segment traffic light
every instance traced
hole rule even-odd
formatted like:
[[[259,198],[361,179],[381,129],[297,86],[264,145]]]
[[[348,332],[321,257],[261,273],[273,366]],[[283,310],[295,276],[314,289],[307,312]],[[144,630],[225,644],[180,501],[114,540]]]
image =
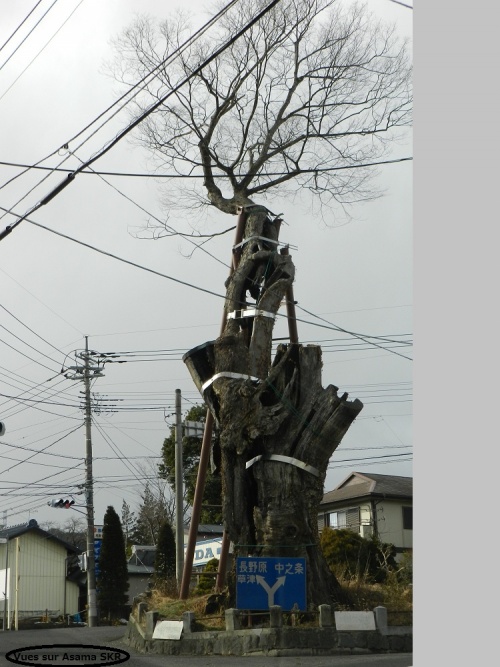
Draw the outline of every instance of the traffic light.
[[[75,504],[75,500],[72,498],[57,498],[59,499],[54,499],[48,502],[48,505],[51,507],[68,509],[73,505]]]
[[[4,423],[0,421],[0,436],[3,436],[5,433],[5,425]]]

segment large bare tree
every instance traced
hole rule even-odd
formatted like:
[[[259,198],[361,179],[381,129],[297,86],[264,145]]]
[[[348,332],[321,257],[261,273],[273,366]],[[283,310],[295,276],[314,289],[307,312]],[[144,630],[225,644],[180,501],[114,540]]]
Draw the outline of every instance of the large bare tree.
[[[208,203],[227,213],[235,214],[238,206],[252,203],[256,196],[296,193],[298,188],[308,188],[323,204],[339,203],[343,205],[372,198],[377,194],[370,181],[374,169],[362,166],[376,161],[385,155],[401,128],[411,123],[411,73],[409,45],[397,38],[395,27],[382,24],[361,5],[333,0],[283,0],[169,98],[139,126],[139,141],[154,153],[159,173],[202,176],[204,188],[177,179],[168,182],[167,206]],[[206,35],[197,40],[166,66],[161,65],[168,55],[180,49],[190,34],[190,23],[182,12],[155,26],[149,18],[141,18],[116,41],[117,58],[112,68],[114,76],[129,87],[155,69],[155,75],[135,102],[138,114],[173,90],[219,47],[232,39],[268,3],[264,0],[246,0],[224,15]]]
[[[154,69],[157,75],[141,99],[145,106],[175,90],[141,125],[139,140],[151,150],[162,172],[203,176],[203,188],[185,186],[184,194],[227,213],[244,215],[243,241],[235,250],[234,270],[226,283],[225,324],[219,338],[189,352],[184,359],[217,424],[220,436],[224,526],[238,554],[306,557],[309,604],[339,600],[338,586],[319,549],[317,518],[328,461],[363,405],[357,400],[351,401],[334,386],[321,387],[321,348],[294,341],[272,353],[272,331],[280,303],[289,296],[295,269],[287,250],[279,251],[280,220],[255,199],[307,189],[323,204],[345,204],[374,197],[370,167],[362,166],[382,158],[402,127],[410,123],[411,75],[408,47],[396,39],[394,29],[380,24],[361,5],[343,5],[335,0],[283,0],[195,76],[190,76],[218,45],[226,43],[268,3],[257,0],[247,0],[223,16],[207,38],[197,40],[166,68],[160,63],[184,41],[189,27],[182,13],[156,27],[149,20],[141,19],[118,40],[120,80],[132,83]],[[175,192],[176,203],[188,203]],[[190,80],[177,90],[179,81]]]

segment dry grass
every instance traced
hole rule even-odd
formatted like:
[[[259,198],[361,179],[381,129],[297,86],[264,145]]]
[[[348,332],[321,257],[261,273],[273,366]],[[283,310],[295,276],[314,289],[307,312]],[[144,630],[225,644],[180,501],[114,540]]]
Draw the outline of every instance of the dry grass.
[[[405,585],[398,582],[396,578],[392,579],[389,577],[388,581],[384,584],[370,584],[360,579],[345,581],[341,582],[342,588],[349,596],[352,602],[353,608],[360,611],[372,610],[378,606],[382,606],[386,608],[390,617],[394,619],[392,625],[398,624],[407,625],[413,609],[413,590],[411,585]],[[396,612],[402,612],[401,618],[406,618],[406,621],[400,623],[396,621]],[[340,606],[338,610],[343,610]]]
[[[338,579],[351,604],[347,607],[336,605],[337,611],[354,610],[363,611],[372,610],[378,606],[384,606],[388,612],[388,621],[390,625],[410,625],[413,607],[412,584],[400,577],[397,572],[389,572],[384,584],[369,583],[363,576],[352,579]],[[223,630],[225,626],[224,613],[229,592],[216,597],[213,592],[198,594],[194,590],[187,600],[178,600],[176,581],[166,581],[152,590],[147,599],[147,605],[150,610],[157,610],[161,620],[181,620],[184,612],[189,611],[194,613],[195,621],[195,630]],[[284,613],[283,619],[284,625],[317,626],[317,613],[297,613],[299,614]],[[243,613],[241,618],[243,627],[262,627],[269,623],[268,615],[259,615]]]
[[[412,601],[412,587],[393,584],[367,584],[360,581],[342,582],[342,587],[349,595],[353,603],[353,607],[348,608],[362,611],[371,610],[378,606],[387,607],[390,625],[411,625]],[[180,600],[176,597],[167,596],[154,589],[148,601],[148,608],[158,610],[160,619],[165,620],[182,620],[183,613],[187,611],[193,612],[195,617],[195,627],[196,631],[209,630],[225,630],[224,608],[220,608],[214,613],[206,613],[206,606],[213,594],[194,595],[185,600]],[[314,614],[304,613],[295,614],[284,614],[284,625],[295,625],[303,627],[317,627],[317,619]],[[255,627],[268,624],[268,620],[262,614],[257,618],[243,613],[242,622],[245,627]],[[343,610],[342,606],[337,606],[336,610]]]
[[[196,625],[196,630],[220,630],[225,628],[224,611],[220,609],[217,613],[209,614],[206,613],[206,606],[212,593],[203,595],[190,597],[186,600],[180,600],[177,598],[165,596],[156,590],[153,590],[147,606],[151,609],[158,610],[160,619],[165,620],[182,620],[182,616],[184,612],[189,611],[194,612]]]

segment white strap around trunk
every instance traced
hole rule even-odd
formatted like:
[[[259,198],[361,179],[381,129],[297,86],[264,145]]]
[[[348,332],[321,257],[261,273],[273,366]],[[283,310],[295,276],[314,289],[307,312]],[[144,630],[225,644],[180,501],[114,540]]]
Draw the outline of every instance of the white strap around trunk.
[[[317,477],[320,477],[320,473],[317,469],[312,466],[301,461],[295,458],[282,455],[273,454],[268,456],[264,455],[259,455],[247,461],[246,466],[247,469],[256,462],[260,460],[269,461],[278,461],[296,466]]]
[[[230,372],[220,372],[216,374],[202,385],[202,393],[217,379],[223,377],[234,379],[240,379],[251,380],[257,382],[261,381],[258,377],[250,376],[245,374]]]

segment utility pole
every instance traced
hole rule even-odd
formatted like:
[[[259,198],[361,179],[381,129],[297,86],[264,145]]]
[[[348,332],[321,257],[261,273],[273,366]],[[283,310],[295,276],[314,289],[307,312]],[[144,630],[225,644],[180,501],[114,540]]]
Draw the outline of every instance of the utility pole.
[[[183,516],[183,471],[182,448],[182,437],[181,404],[181,389],[176,389],[175,405],[176,411],[176,426],[175,430],[176,436],[175,461],[175,483],[176,505],[176,576],[177,584],[180,590],[181,585],[184,565],[184,539]]]
[[[85,461],[86,469],[86,479],[85,483],[87,518],[87,577],[88,609],[88,627],[97,627],[97,613],[96,592],[95,569],[94,538],[94,522],[93,489],[92,453],[91,424],[90,369],[89,359],[88,336],[85,336],[85,352],[83,356],[84,362],[85,414],[86,442],[86,457]]]
[[[84,391],[85,439],[86,444],[85,467],[86,472],[84,488],[86,501],[85,505],[87,517],[87,623],[89,627],[96,627],[98,623],[96,592],[94,527],[93,476],[93,462],[91,428],[92,417],[90,383],[91,379],[103,377],[102,368],[98,361],[96,365],[90,365],[90,361],[97,353],[89,350],[88,343],[88,336],[85,336],[85,350],[81,352],[75,352],[76,365],[68,367],[64,377],[74,380],[84,380]],[[48,503],[52,507],[69,507],[74,504],[74,500],[62,498]],[[78,359],[83,360],[83,366],[78,363]]]

